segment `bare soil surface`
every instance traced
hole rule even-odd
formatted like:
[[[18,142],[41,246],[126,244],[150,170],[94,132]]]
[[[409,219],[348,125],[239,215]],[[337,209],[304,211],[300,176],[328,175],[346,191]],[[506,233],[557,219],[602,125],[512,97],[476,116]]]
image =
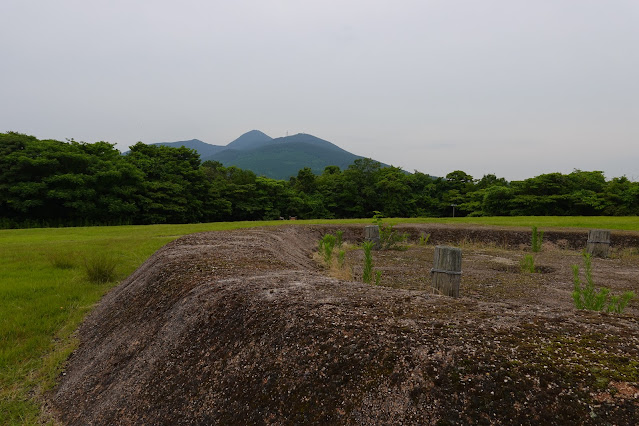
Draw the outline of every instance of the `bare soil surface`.
[[[410,235],[412,244],[405,250],[374,251],[375,269],[382,271],[381,286],[360,283],[363,253],[355,244],[362,241],[363,226],[299,226],[204,233],[183,237],[165,246],[102,300],[78,331],[79,347],[71,356],[57,388],[50,394],[49,409],[64,424],[601,424],[631,425],[639,418],[639,299],[634,299],[622,315],[576,310],[571,299],[573,263],[584,267],[580,252],[587,239],[587,231],[562,230],[545,233],[543,252],[534,255],[538,273],[521,273],[519,262],[529,252],[530,230],[432,225],[397,227]],[[594,282],[617,294],[630,289],[639,295],[639,233],[613,232],[611,258],[593,260]],[[461,297],[456,299],[434,294],[429,287],[435,244],[448,244],[463,248]],[[325,268],[315,253],[322,234],[342,229],[347,245],[344,267]],[[415,244],[421,234],[431,234],[428,245]]]

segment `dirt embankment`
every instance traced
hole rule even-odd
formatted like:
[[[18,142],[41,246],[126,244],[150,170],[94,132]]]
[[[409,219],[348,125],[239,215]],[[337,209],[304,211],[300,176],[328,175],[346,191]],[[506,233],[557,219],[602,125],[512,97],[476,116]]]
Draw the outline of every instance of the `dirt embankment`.
[[[404,288],[421,288],[432,259],[432,246],[374,254],[377,266],[383,271],[384,288],[331,278],[310,258],[322,233],[336,227],[289,227],[194,234],[172,242],[152,256],[140,269],[107,295],[79,330],[80,345],[70,358],[60,383],[50,398],[51,409],[61,422],[72,424],[276,424],[320,423],[349,424],[494,424],[633,424],[639,414],[639,325],[636,300],[624,316],[573,310],[570,300],[570,272],[563,269],[580,256],[564,250],[585,245],[584,232],[546,233],[547,249],[539,260],[546,273],[522,275],[516,267],[519,246],[528,242],[530,233],[498,229],[425,226],[401,228],[415,236],[427,231],[434,243],[457,241],[466,244],[462,298],[454,299]],[[630,256],[597,262],[599,279],[609,272],[622,279],[618,288],[639,290],[637,257]],[[347,261],[356,278],[361,251],[350,250]],[[361,227],[342,226],[347,240],[361,240]],[[637,241],[637,234],[623,233],[624,241]]]

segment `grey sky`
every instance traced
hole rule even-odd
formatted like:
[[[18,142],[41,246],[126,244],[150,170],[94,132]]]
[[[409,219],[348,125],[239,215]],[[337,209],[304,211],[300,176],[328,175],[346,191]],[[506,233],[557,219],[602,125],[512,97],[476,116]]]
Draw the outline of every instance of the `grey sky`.
[[[303,132],[329,140],[354,153],[413,170],[438,175],[461,169],[477,178],[489,172],[514,180],[556,171],[603,170],[608,178],[624,175],[639,181],[639,0],[577,0],[305,1],[301,0],[155,1],[55,1],[1,0],[0,11],[0,131],[14,130],[44,138],[115,142],[122,151],[139,140],[147,143],[197,138],[209,143],[224,145],[245,132],[256,128],[274,137]]]

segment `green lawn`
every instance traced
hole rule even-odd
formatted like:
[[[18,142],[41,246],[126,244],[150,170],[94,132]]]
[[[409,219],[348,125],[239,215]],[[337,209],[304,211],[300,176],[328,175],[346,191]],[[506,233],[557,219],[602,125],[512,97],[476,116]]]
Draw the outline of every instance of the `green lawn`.
[[[112,286],[131,273],[154,252],[169,241],[186,234],[203,231],[222,230],[269,225],[282,225],[281,221],[266,222],[244,222],[178,225],[168,225],[0,230],[0,424],[33,424],[43,420],[40,410],[40,394],[52,387],[63,362],[76,345],[72,333],[95,304]],[[639,231],[639,217],[496,217],[492,218],[392,219],[389,223],[444,223],[531,227],[535,225],[542,229],[553,227],[570,227],[620,229]],[[96,253],[103,253],[118,259],[117,276],[113,282],[106,284],[93,284],[88,281],[83,268],[84,258]],[[294,222],[298,224],[319,223],[371,223],[371,219],[334,221],[322,220]]]

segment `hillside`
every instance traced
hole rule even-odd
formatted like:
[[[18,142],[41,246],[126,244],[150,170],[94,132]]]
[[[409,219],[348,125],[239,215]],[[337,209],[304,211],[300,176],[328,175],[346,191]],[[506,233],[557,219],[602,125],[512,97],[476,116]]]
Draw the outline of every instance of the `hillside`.
[[[203,159],[218,161],[227,166],[236,166],[243,169],[251,170],[257,174],[276,179],[286,179],[297,174],[299,170],[305,167],[309,167],[317,174],[321,174],[326,166],[335,165],[343,169],[347,167],[360,157],[342,149],[331,143],[310,135],[300,134],[287,137],[277,138],[257,148],[242,150],[234,149],[221,151]]]
[[[203,161],[211,160],[220,162],[225,166],[235,166],[274,179],[285,179],[297,175],[298,171],[306,167],[311,168],[315,174],[321,174],[326,166],[335,165],[345,170],[355,160],[363,157],[349,152],[330,142],[309,134],[302,133],[284,137],[273,138],[258,130],[252,130],[242,135],[225,146],[212,145],[196,139],[185,141],[158,143],[162,145],[177,147],[182,146],[196,150]]]
[[[183,146],[187,148],[195,150],[199,153],[201,158],[204,157],[209,156],[226,149],[226,146],[215,145],[209,144],[197,139],[190,140],[171,142],[165,142],[155,143],[152,145],[160,145],[179,148],[179,147]]]

